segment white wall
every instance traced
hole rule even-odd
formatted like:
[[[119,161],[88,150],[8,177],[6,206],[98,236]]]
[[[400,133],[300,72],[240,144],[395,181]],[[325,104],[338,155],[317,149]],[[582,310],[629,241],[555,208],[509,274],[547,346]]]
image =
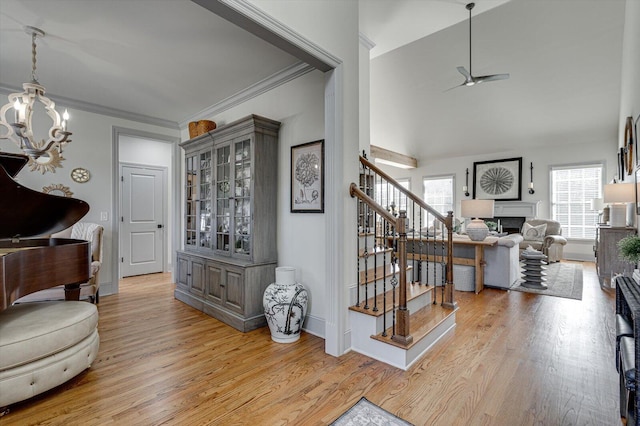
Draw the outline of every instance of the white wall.
[[[422,197],[423,190],[422,177],[455,174],[455,180],[455,216],[460,217],[460,200],[473,198],[473,163],[479,161],[495,160],[519,157],[523,158],[522,183],[522,201],[540,201],[538,215],[542,218],[550,218],[550,170],[552,166],[601,162],[605,163],[604,178],[605,182],[609,181],[617,171],[616,144],[615,140],[586,143],[578,141],[564,141],[558,141],[550,147],[543,149],[538,148],[520,151],[508,151],[500,153],[481,156],[463,156],[441,160],[430,161],[425,159],[418,159],[418,168],[411,170],[404,170],[387,166],[382,168],[394,178],[410,178],[411,191]],[[583,260],[594,260],[593,241],[570,240],[564,250],[564,257],[568,259]],[[527,187],[530,175],[529,165],[533,161],[534,194],[529,194]],[[465,169],[469,167],[469,197],[465,197],[461,187],[465,184]]]
[[[277,231],[278,265],[296,267],[296,279],[305,285],[309,292],[308,320],[305,324],[305,329],[313,334],[324,336],[324,328],[327,301],[325,296],[326,274],[326,260],[325,255],[326,237],[325,214],[303,214],[290,212],[290,150],[291,146],[324,138],[324,76],[322,72],[314,71],[260,96],[211,118],[219,127],[251,114],[263,116],[280,122],[278,164],[273,166],[278,168],[277,223]],[[189,138],[187,130],[182,135],[185,140]]]
[[[164,208],[165,218],[165,229],[170,230],[171,226],[174,222],[172,206],[174,202],[174,196],[171,183],[174,172],[172,168],[172,157],[174,149],[174,145],[165,141],[155,140],[125,135],[121,135],[119,139],[119,162],[140,165],[161,167],[166,169],[166,195]],[[164,232],[166,249],[165,258],[166,272],[172,271],[173,267],[174,250],[171,232]]]
[[[355,285],[356,278],[352,268],[356,263],[356,221],[356,202],[348,195],[348,182],[357,182],[358,172],[357,159],[359,135],[358,115],[359,91],[359,73],[358,1],[339,1],[309,0],[303,1],[247,0],[341,62],[334,71],[326,73],[325,102],[325,137],[328,142],[326,164],[329,171],[325,193],[328,202],[325,210],[328,244],[324,248],[326,255],[327,282],[326,287],[328,292],[326,312],[325,350],[332,355],[340,355],[350,348],[350,337],[347,321],[348,286]],[[297,43],[297,36],[288,34],[286,39]]]
[[[111,117],[80,110],[70,110],[71,118],[69,129],[72,133],[72,142],[65,149],[63,155],[65,159],[62,163],[62,168],[56,169],[55,173],[42,174],[30,171],[26,168],[18,174],[18,180],[30,189],[41,190],[43,186],[60,183],[70,188],[74,197],[86,201],[90,206],[90,212],[81,220],[99,223],[104,226],[103,266],[100,274],[101,282],[100,295],[113,294],[117,289],[117,278],[113,272],[114,260],[112,253],[114,245],[114,234],[117,230],[114,218],[116,203],[114,199],[113,174],[118,160],[113,158],[112,134],[114,126],[135,129],[142,131],[175,137],[179,136],[179,131]],[[78,166],[90,170],[91,178],[88,182],[80,184],[73,181],[70,176],[70,171]],[[101,211],[108,214],[108,221],[100,221]]]

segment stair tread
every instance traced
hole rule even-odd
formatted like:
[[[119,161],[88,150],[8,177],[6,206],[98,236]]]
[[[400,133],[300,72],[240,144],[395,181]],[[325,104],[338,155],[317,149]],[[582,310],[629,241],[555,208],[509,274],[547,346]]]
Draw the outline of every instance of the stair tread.
[[[391,345],[405,349],[409,349],[418,343],[440,324],[450,316],[453,315],[458,308],[454,309],[445,308],[440,305],[436,305],[430,304],[410,315],[410,334],[413,338],[413,341],[407,345],[392,340],[392,329],[391,327],[386,330],[387,335],[384,336],[380,333],[371,337],[376,340],[387,343]]]
[[[365,302],[361,302],[359,306],[352,306],[348,309],[368,315],[377,317],[383,315],[386,309],[382,309],[383,303],[384,293],[378,295],[375,297],[377,304],[374,304],[374,298],[372,297]],[[413,300],[423,294],[434,290],[434,286],[421,284],[418,282],[407,284],[407,301]],[[387,303],[386,311],[391,311],[393,308],[391,301],[392,301],[392,293],[394,289],[386,291]],[[396,297],[396,301],[399,299],[399,290],[397,286],[395,289]],[[378,311],[373,311],[373,306],[378,306]],[[365,305],[370,308],[365,309]]]
[[[370,256],[382,253],[387,253],[392,252],[392,248],[376,247],[374,248],[368,248],[367,251],[369,256]],[[361,249],[358,253],[358,257],[360,258],[364,257],[364,253],[365,249]]]
[[[399,272],[399,265],[388,264],[387,265],[383,265],[363,271],[360,271],[359,276],[359,281],[360,285],[368,284],[382,278],[391,276]],[[409,265],[407,267],[407,271],[413,270],[413,266]]]

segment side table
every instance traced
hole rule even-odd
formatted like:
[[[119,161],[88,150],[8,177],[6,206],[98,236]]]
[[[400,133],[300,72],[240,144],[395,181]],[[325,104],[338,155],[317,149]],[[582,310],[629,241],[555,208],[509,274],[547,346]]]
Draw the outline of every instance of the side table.
[[[521,255],[524,261],[524,268],[523,273],[525,281],[521,285],[528,288],[545,290],[549,287],[545,283],[546,269],[542,266],[547,264],[546,262],[547,256],[542,253],[542,252],[534,250],[524,250]]]

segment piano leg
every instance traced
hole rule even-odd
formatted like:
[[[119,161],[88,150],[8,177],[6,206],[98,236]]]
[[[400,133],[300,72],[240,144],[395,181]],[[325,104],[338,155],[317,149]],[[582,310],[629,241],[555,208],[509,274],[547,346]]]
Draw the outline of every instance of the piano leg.
[[[78,301],[80,297],[80,284],[66,284],[65,287],[65,300],[69,301],[70,300]]]

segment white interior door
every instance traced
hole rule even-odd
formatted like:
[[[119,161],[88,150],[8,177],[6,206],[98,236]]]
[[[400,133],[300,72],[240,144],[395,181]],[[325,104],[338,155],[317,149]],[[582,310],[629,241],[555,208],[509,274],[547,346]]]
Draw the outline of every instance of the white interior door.
[[[160,168],[122,165],[121,170],[121,195],[122,193],[120,238],[121,244],[121,275],[125,277],[159,272],[163,272],[164,256],[163,244],[164,232],[164,222],[163,211],[165,190],[164,185],[164,170]]]

